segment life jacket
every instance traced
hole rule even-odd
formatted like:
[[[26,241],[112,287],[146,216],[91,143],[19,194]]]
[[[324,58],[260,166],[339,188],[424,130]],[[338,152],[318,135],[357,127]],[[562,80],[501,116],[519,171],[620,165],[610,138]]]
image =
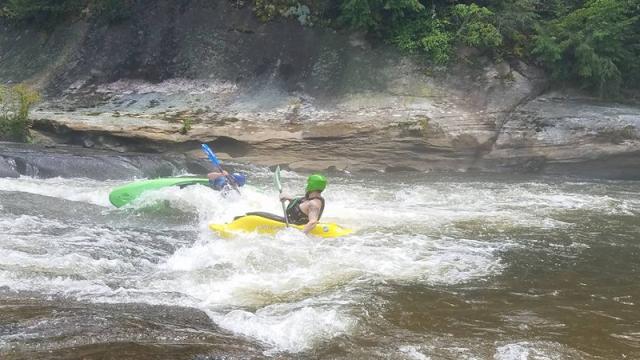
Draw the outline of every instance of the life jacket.
[[[214,180],[209,180],[209,185],[212,189],[220,192],[222,196],[223,197],[227,197],[231,192],[232,188],[228,181],[225,177],[219,177]]]
[[[213,179],[214,180],[209,179],[209,186],[215,190],[218,191],[229,191],[234,188],[233,187],[228,180],[226,176],[220,176]],[[235,179],[235,186],[236,184],[239,188],[240,187],[244,186],[244,183],[239,183],[239,181]],[[231,176],[236,176],[235,174]]]
[[[316,197],[310,198],[306,195],[303,197],[298,197],[293,199],[288,205],[286,210],[288,222],[297,225],[303,225],[308,223],[309,221],[308,215],[302,211],[300,206],[304,203],[311,200],[315,199],[319,199],[321,202],[321,206],[318,218],[318,221],[321,217],[325,206],[325,201],[323,197]]]
[[[223,190],[227,185],[228,187],[228,182],[226,178],[223,176],[219,176],[213,180],[209,180],[210,187],[211,187],[215,190],[219,191]]]

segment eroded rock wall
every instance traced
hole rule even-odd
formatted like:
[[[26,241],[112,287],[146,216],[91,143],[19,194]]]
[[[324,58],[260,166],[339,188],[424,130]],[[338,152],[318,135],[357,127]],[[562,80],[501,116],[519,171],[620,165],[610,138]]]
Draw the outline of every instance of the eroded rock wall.
[[[361,34],[335,32],[329,29],[303,27],[292,19],[263,23],[257,20],[249,9],[227,1],[140,1],[133,17],[121,23],[79,22],[61,27],[47,34],[25,29],[3,27],[0,36],[0,80],[4,82],[28,81],[44,89],[46,101],[32,114],[35,128],[54,135],[53,141],[125,151],[184,151],[196,148],[199,142],[211,142],[218,151],[233,159],[266,165],[285,164],[295,169],[393,170],[398,169],[472,171],[515,171],[563,173],[599,171],[598,176],[637,177],[640,111],[639,106],[608,103],[569,93],[545,92],[549,84],[540,70],[522,63],[496,63],[468,53],[468,62],[445,70],[426,67],[419,59],[401,56],[397,50],[365,39]]]

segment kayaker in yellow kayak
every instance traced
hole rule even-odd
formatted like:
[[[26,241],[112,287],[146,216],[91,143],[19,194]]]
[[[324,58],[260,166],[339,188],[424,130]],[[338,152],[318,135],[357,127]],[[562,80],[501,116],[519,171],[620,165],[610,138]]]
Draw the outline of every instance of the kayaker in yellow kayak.
[[[257,232],[263,234],[274,234],[288,227],[295,228],[307,234],[322,238],[337,238],[350,234],[354,231],[333,223],[324,223],[318,222],[324,209],[325,201],[321,195],[327,184],[327,180],[321,175],[312,175],[308,178],[305,196],[296,198],[286,195],[282,195],[282,188],[280,180],[280,170],[278,165],[275,172],[274,180],[281,197],[283,210],[285,217],[263,212],[250,212],[243,216],[236,217],[232,222],[225,224],[209,224],[209,228],[217,233],[222,238],[232,238],[236,232]],[[290,201],[289,206],[285,206],[285,201]]]
[[[289,201],[286,212],[289,223],[297,225],[304,225],[302,232],[307,234],[318,224],[323,212],[325,205],[325,201],[321,194],[326,187],[327,181],[324,176],[318,174],[314,174],[308,177],[305,196],[301,197],[294,197],[284,194],[279,195],[282,202]]]

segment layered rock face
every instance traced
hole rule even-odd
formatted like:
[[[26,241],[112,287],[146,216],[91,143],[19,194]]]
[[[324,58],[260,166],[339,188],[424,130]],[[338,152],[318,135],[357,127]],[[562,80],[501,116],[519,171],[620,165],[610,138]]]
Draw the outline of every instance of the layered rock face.
[[[418,59],[403,57],[395,49],[373,44],[358,34],[342,34],[327,29],[303,27],[291,19],[261,24],[247,8],[237,8],[234,1],[153,1],[140,1],[133,17],[120,24],[82,23],[61,27],[48,34],[5,27],[0,36],[0,81],[28,81],[43,88],[48,100],[32,113],[35,129],[45,134],[39,141],[71,143],[120,151],[186,151],[196,149],[199,142],[208,142],[230,159],[265,165],[279,164],[302,170],[392,170],[515,171],[580,174],[629,178],[640,177],[640,106],[608,103],[568,93],[546,92],[547,83],[541,72],[522,63],[496,63],[468,54],[468,64],[444,70],[424,67]]]
[[[516,167],[525,167],[534,172],[588,174],[592,172],[602,177],[623,178],[640,178],[640,107],[634,106],[601,102],[595,99],[560,94],[552,92],[543,95],[517,108],[501,129],[500,134],[492,150],[486,157],[487,161],[495,160]]]

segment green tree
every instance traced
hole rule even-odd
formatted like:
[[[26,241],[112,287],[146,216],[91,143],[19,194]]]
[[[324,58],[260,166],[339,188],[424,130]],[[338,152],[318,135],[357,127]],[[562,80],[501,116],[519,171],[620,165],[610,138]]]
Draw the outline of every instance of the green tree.
[[[396,22],[390,33],[391,42],[395,44],[401,49],[411,53],[423,53],[432,61],[437,64],[445,64],[450,61],[454,49],[456,45],[470,46],[482,49],[494,49],[502,43],[502,38],[494,24],[494,14],[489,9],[473,4],[469,5],[459,4],[449,8],[443,6],[442,15],[436,12],[433,7],[431,12],[424,11],[417,15]]]
[[[541,0],[538,6],[538,12],[541,17],[548,20],[558,18],[564,16],[573,11],[583,6],[586,0]]]
[[[498,31],[494,24],[494,15],[492,11],[485,7],[481,7],[475,4],[466,5],[464,4],[458,4],[452,7],[451,18],[451,22],[455,30],[455,37],[458,42],[465,45],[474,47],[490,49],[499,46],[502,42],[502,37]]]
[[[423,13],[421,16],[408,20],[401,26],[396,26],[391,32],[390,36],[391,42],[404,51],[415,54],[423,53],[432,61],[437,64],[446,64],[450,58],[454,37],[452,33],[446,29],[447,23],[443,21]]]
[[[544,65],[550,69],[554,78],[560,80],[572,80],[577,81],[586,88],[594,89],[602,95],[617,92],[621,86],[637,87],[640,79],[640,69],[638,63],[640,56],[640,31],[639,18],[640,7],[635,0],[590,0],[582,7],[560,18],[551,21],[538,29],[539,33],[535,38],[535,45],[533,52]]]
[[[535,27],[540,17],[538,10],[541,4],[539,0],[495,0],[491,2],[491,9],[496,14],[495,19],[496,28],[501,35],[505,42],[506,51],[515,56],[521,57],[525,55],[529,40],[535,30]]]

